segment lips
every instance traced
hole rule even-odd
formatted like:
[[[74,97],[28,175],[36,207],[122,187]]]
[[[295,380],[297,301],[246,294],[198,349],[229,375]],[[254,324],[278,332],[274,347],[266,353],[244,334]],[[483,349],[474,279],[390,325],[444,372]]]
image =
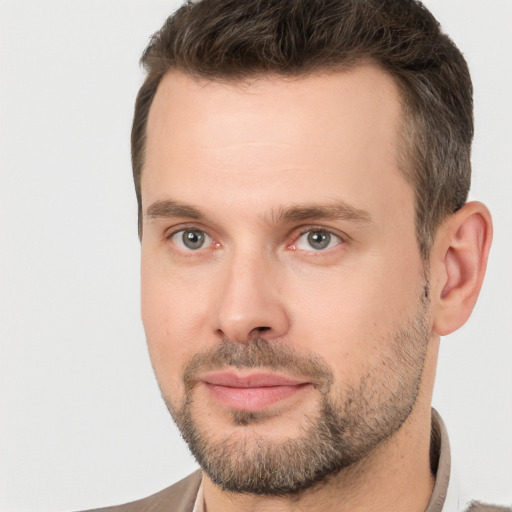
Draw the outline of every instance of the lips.
[[[219,403],[229,408],[241,411],[259,411],[295,395],[311,385],[311,382],[270,373],[255,373],[244,375],[240,375],[230,371],[220,371],[206,374],[199,380],[205,385],[213,399]]]

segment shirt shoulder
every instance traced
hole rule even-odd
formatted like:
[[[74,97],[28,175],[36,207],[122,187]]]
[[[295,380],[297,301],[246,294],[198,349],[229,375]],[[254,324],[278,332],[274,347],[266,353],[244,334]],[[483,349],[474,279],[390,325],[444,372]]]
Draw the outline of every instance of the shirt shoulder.
[[[465,512],[512,512],[512,506],[508,507],[509,506],[500,506],[482,503],[476,501],[472,501],[469,505]]]
[[[201,481],[202,472],[198,470],[180,481],[148,497],[121,505],[89,510],[83,512],[168,512],[171,510],[174,512],[192,512],[194,504]]]

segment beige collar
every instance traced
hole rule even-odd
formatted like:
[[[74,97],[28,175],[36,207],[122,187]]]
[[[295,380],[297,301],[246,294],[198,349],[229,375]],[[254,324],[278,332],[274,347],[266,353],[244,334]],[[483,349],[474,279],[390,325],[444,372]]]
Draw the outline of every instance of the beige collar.
[[[432,471],[436,476],[435,482],[431,498],[425,512],[455,512],[459,511],[456,483],[451,481],[451,456],[449,440],[446,428],[438,412],[432,407],[431,436],[431,463]]]

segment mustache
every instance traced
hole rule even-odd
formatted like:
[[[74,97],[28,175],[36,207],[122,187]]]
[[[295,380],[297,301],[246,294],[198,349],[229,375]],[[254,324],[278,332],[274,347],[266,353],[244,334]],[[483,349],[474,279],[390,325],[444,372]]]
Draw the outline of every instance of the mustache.
[[[333,373],[324,360],[315,354],[301,354],[290,347],[277,342],[269,342],[261,337],[246,343],[236,343],[227,339],[215,347],[196,354],[188,362],[183,373],[183,379],[186,391],[190,391],[199,380],[200,373],[225,369],[230,367],[240,369],[244,368],[249,369],[257,368],[269,370],[273,372],[282,372],[291,376],[305,378],[313,384],[321,393],[326,394],[330,389],[334,380]]]

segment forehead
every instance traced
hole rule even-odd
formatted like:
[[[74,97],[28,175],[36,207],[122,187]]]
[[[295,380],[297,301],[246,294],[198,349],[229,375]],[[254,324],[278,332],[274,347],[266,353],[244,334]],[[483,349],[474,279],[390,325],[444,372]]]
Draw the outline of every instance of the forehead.
[[[166,195],[189,202],[192,196],[189,186],[194,183],[196,201],[212,201],[212,189],[220,196],[245,189],[248,195],[269,194],[269,183],[273,185],[276,202],[284,200],[277,192],[286,192],[298,201],[307,200],[307,195],[315,194],[321,201],[333,195],[333,187],[341,186],[342,193],[357,202],[375,201],[384,193],[381,184],[387,181],[404,181],[397,163],[397,137],[401,111],[400,96],[394,80],[385,72],[373,66],[365,65],[347,71],[319,74],[298,78],[263,76],[244,83],[198,80],[177,71],[168,72],[160,84],[149,113],[145,164],[142,174],[142,190],[143,208]]]
[[[378,67],[369,65],[360,65],[346,71],[308,75],[304,77],[285,77],[273,75],[263,75],[244,81],[232,82],[198,79],[176,70],[167,73],[160,83],[149,113],[147,128],[148,139],[153,140],[155,136],[195,136],[222,145],[231,137],[232,142],[242,141],[245,137],[255,135],[271,142],[285,140],[287,134],[293,143],[298,135],[314,140],[314,133],[324,136],[330,131],[337,137],[340,128],[347,126],[370,133],[368,122],[376,128],[394,129],[400,109],[400,94],[393,78]],[[266,129],[259,133],[249,132],[250,128],[256,130],[262,126]],[[299,124],[309,124],[309,130]],[[212,131],[212,128],[223,128],[223,130]],[[291,130],[294,124],[297,129]]]

